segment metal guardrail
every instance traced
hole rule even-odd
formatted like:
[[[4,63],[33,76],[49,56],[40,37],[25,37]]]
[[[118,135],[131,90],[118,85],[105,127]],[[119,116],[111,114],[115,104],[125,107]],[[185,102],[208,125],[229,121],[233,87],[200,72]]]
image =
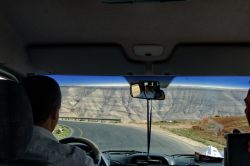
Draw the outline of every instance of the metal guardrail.
[[[73,120],[78,121],[97,122],[105,123],[106,122],[121,123],[121,119],[101,118],[89,118],[73,117],[59,117],[59,120]]]

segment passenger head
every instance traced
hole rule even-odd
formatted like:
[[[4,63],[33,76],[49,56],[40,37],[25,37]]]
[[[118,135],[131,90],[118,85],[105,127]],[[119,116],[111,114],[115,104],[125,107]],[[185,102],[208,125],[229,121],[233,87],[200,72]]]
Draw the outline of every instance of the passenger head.
[[[250,90],[249,90],[245,99],[244,99],[246,107],[245,109],[245,113],[249,124],[250,126]]]
[[[59,115],[59,111],[61,104],[61,93],[60,88],[56,81],[49,77],[45,76],[39,76],[41,75],[37,76],[32,76],[28,77],[23,80],[23,85],[26,91],[31,103],[32,109],[33,114],[34,124],[45,128],[52,132],[54,129],[58,121]]]

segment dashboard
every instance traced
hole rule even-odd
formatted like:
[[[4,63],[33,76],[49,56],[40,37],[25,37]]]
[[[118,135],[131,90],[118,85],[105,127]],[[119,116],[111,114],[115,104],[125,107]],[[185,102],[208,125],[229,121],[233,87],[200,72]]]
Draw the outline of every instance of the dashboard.
[[[105,151],[101,152],[101,160],[99,164],[97,165],[102,166],[224,166],[224,161],[218,162],[211,161],[205,160],[208,162],[205,162],[197,161],[195,155],[193,154],[182,154],[168,155],[162,154],[152,153],[148,156],[146,152],[142,152],[133,150],[129,151],[117,150],[112,150],[110,151]],[[91,149],[90,147],[84,144],[80,143],[69,143],[72,145],[77,146],[85,151],[86,151],[87,154],[93,158],[95,158],[95,154]]]
[[[224,166],[223,162],[215,163],[211,163],[199,162],[195,160],[195,156],[193,155],[186,155],[182,154],[172,155],[152,154],[149,155],[149,160],[147,154],[148,153],[143,152],[131,151],[106,151],[102,153],[102,160],[101,165],[106,166],[142,166],[146,165],[155,166],[167,166],[171,165],[186,166]]]

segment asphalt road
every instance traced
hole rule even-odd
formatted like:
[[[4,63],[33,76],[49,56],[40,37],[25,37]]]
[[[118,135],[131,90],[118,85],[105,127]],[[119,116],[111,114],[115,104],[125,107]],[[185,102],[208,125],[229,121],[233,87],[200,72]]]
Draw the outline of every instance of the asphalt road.
[[[102,151],[107,150],[132,150],[147,151],[147,142],[146,129],[139,127],[123,126],[121,125],[111,124],[91,123],[81,122],[65,121],[61,121],[58,123],[69,126],[72,130],[72,136],[79,137],[85,137],[90,139],[96,143]],[[195,150],[200,149],[191,145],[176,139],[173,137],[152,130],[151,152],[156,153],[169,154],[167,155],[174,154],[193,154]]]

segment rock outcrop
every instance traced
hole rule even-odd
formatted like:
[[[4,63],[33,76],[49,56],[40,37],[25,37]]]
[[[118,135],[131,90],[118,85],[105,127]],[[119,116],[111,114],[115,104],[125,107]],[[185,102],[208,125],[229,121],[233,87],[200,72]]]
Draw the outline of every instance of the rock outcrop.
[[[213,116],[217,115],[220,116],[243,115],[245,106],[243,100],[247,93],[246,90],[221,89],[176,87],[168,87],[170,88],[164,89],[166,97],[165,101],[153,101],[153,119],[158,121],[174,119],[200,119],[209,116]],[[63,98],[63,102],[61,112],[61,116],[70,116],[94,118],[120,118],[124,121],[142,121],[146,119],[146,100],[131,98],[129,88],[111,88],[89,87],[61,87]]]

